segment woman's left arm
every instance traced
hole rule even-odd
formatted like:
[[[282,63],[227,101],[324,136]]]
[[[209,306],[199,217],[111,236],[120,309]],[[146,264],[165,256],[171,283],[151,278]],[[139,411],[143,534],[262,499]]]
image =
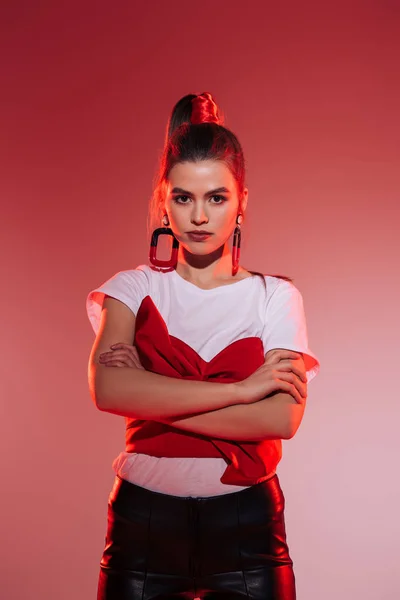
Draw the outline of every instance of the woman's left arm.
[[[179,429],[211,437],[239,441],[257,441],[265,439],[289,439],[294,436],[301,422],[304,412],[306,401],[299,405],[289,393],[275,393],[257,402],[245,405],[241,404],[227,407],[214,411],[178,419],[170,419],[163,422]]]

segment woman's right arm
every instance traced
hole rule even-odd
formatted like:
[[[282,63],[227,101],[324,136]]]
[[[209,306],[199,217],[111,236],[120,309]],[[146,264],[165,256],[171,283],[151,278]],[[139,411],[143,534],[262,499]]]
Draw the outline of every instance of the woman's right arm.
[[[89,387],[92,399],[100,410],[127,417],[150,420],[161,418],[175,417],[210,411],[245,402],[234,383],[218,383],[172,378],[141,369],[109,367],[99,362],[100,354],[109,351],[112,344],[121,343],[133,344],[135,328],[135,315],[124,303],[107,295],[104,299],[99,330],[90,355],[88,369]]]

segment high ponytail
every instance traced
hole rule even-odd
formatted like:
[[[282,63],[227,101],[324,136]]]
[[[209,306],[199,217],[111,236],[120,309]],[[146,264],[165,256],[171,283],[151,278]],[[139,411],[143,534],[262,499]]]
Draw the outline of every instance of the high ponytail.
[[[183,124],[190,124],[213,123],[220,125],[224,125],[224,118],[219,107],[212,96],[209,92],[204,92],[198,95],[193,94],[189,94],[181,98],[174,106],[169,119],[167,126],[165,142],[166,147],[175,130]]]
[[[164,147],[160,160],[160,165],[153,182],[153,193],[151,198],[148,219],[148,235],[150,239],[153,230],[161,225],[162,209],[167,190],[169,173],[176,164],[184,162],[196,162],[204,160],[219,160],[225,163],[235,179],[239,201],[239,209],[245,221],[245,215],[241,207],[245,184],[245,161],[242,147],[236,135],[224,126],[225,118],[220,108],[209,91],[198,94],[187,94],[178,101],[173,108],[167,124]],[[261,277],[265,286],[265,279],[263,273],[248,271],[253,274]],[[291,280],[282,276],[283,279]]]
[[[212,122],[221,125],[225,124],[222,116],[220,116],[220,110],[210,93],[205,92],[192,99],[192,106],[191,123],[196,124],[208,122]]]

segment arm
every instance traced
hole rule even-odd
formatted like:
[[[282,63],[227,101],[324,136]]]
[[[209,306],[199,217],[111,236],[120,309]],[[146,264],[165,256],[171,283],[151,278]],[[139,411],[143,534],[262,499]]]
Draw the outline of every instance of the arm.
[[[304,411],[306,385],[303,383],[303,397],[300,403],[289,394],[282,391],[269,393],[262,399],[249,404],[237,405],[209,411],[197,411],[193,414],[168,417],[155,417],[153,420],[173,426],[180,429],[222,439],[230,439],[250,441],[256,441],[262,439],[287,439],[293,436],[300,424]],[[143,369],[134,347],[128,344],[118,344],[119,348],[114,355],[107,358],[107,364],[120,367],[124,366]],[[290,352],[291,356],[297,358],[298,366],[291,365],[291,369],[295,368],[299,382],[307,380],[303,357],[300,353]],[[282,364],[284,370],[282,354],[276,350],[272,350],[265,355],[265,364],[274,365]],[[243,386],[235,384],[237,393],[244,395]]]
[[[95,387],[103,391],[95,397],[97,406],[100,410],[127,417],[159,421],[173,417],[181,417],[189,414],[206,412],[230,406],[241,401],[234,384],[225,384],[193,380],[187,380],[168,377],[144,370],[136,369],[112,369],[100,364],[95,364],[92,368],[92,376],[96,382]]]
[[[275,393],[257,402],[248,405],[242,404],[227,407],[209,412],[188,417],[158,420],[179,429],[212,437],[240,441],[256,441],[264,439],[289,439],[294,436],[301,422],[306,404],[298,404],[290,394],[284,393]]]
[[[88,370],[89,388],[93,401],[100,410],[127,417],[154,420],[172,417],[178,418],[188,414],[211,411],[236,404],[243,401],[237,390],[235,384],[207,382],[194,380],[186,380],[167,377],[141,369],[126,369],[110,368],[100,363],[99,355],[116,342],[133,343],[135,327],[135,315],[124,303],[107,296],[104,300],[99,330],[90,355]]]
[[[275,392],[261,400],[250,404],[240,404],[201,414],[192,415],[181,418],[171,418],[161,421],[179,429],[212,437],[233,440],[256,441],[264,439],[289,439],[293,437],[299,427],[304,414],[306,399],[300,405],[289,393]],[[296,353],[301,363],[303,374],[307,374],[304,359],[301,353]],[[265,360],[275,360],[269,351],[265,355]]]

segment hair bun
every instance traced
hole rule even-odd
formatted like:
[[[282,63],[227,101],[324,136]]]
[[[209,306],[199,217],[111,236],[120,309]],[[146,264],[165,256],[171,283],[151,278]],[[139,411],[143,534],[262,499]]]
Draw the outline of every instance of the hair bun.
[[[219,113],[218,105],[214,101],[211,94],[207,92],[204,92],[191,99],[192,104],[192,108],[190,120],[191,124],[197,124],[211,122],[221,125],[223,124],[223,120]]]

